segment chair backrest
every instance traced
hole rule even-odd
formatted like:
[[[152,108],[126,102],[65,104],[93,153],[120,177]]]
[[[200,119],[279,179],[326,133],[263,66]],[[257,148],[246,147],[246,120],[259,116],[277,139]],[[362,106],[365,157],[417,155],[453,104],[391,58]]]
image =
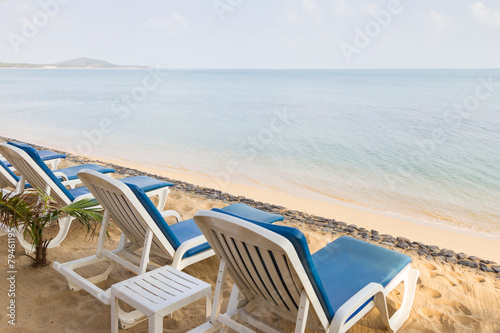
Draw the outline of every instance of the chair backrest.
[[[161,215],[156,207],[145,193],[138,187],[132,184],[126,184],[110,177],[94,171],[85,169],[77,173],[78,177],[113,219],[113,223],[117,225],[130,241],[141,246],[144,244],[147,230],[150,228],[154,235],[152,243],[152,247],[166,251],[172,258],[175,251],[181,244]]]
[[[289,227],[269,224],[248,222],[233,216],[212,211],[200,211],[193,217],[196,223],[217,255],[227,263],[231,278],[248,299],[253,299],[296,315],[300,302],[301,292],[305,291],[311,303],[309,315],[316,324],[327,328],[330,319],[333,315],[333,310],[329,303],[323,286],[318,276],[304,235],[297,229]]]
[[[8,144],[0,144],[0,152],[26,179],[33,187],[49,193],[52,197],[56,199],[60,205],[64,206],[69,204],[74,200],[73,196],[40,158],[37,151],[33,148],[26,144],[9,142]]]
[[[16,188],[19,177],[12,172],[6,165],[3,161],[0,160],[0,188],[11,187],[12,187]]]

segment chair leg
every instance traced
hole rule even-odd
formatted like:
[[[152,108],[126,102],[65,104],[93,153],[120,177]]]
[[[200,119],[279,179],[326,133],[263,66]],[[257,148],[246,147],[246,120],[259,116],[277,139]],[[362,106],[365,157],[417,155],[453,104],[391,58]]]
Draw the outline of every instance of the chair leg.
[[[58,247],[61,243],[66,237],[69,231],[72,221],[75,218],[68,216],[63,218],[59,221],[59,231],[58,233],[52,240],[49,244],[48,248]]]
[[[237,287],[236,284],[233,284],[229,302],[227,308],[226,312],[230,312],[237,309],[239,306],[238,307],[239,300],[241,293]]]
[[[305,290],[302,290],[301,295],[300,302],[298,310],[296,322],[295,333],[303,333],[305,330],[308,316],[309,308],[310,303]]]
[[[407,319],[408,319],[410,311],[412,307],[416,288],[416,284],[419,274],[418,270],[410,268],[404,277],[403,280],[405,287],[404,295],[402,303],[399,309],[389,318],[387,307],[386,296],[381,293],[376,294],[374,298],[375,300],[375,305],[378,309],[380,313],[380,316],[385,325],[390,332],[397,332]]]
[[[221,306],[223,301],[223,286],[224,288],[227,272],[227,268],[224,260],[221,258],[219,269],[216,286],[214,294],[213,304],[211,316],[210,321],[214,326],[218,326],[217,318],[220,313]],[[238,292],[239,294],[239,289]]]

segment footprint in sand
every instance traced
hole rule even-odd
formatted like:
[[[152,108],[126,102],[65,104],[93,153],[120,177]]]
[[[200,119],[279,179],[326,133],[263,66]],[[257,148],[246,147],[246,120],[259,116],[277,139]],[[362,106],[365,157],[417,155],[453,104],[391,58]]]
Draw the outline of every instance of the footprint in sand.
[[[440,319],[443,315],[443,313],[442,312],[432,308],[422,308],[420,312],[424,315],[423,316],[429,319],[431,319],[434,317],[440,317]],[[432,322],[432,320],[428,321],[431,322]]]
[[[453,287],[457,286],[457,283],[451,279],[453,279],[454,278],[446,276],[442,274],[439,274],[435,273],[437,274],[433,277],[436,277],[441,280],[446,281]]]
[[[181,198],[181,195],[178,193],[177,193],[174,192],[170,194],[169,197],[171,199],[177,200]]]
[[[441,297],[442,296],[440,292],[434,289],[424,286],[422,286],[422,290],[433,298],[435,298],[436,299]]]
[[[193,207],[189,205],[186,205],[182,207],[182,210],[185,212],[189,212],[193,210]]]
[[[470,316],[472,313],[468,307],[467,307],[463,304],[457,301],[447,301],[443,300],[442,303],[452,307],[456,312],[460,312],[464,314],[465,315]]]
[[[434,264],[430,263],[423,263],[423,264],[427,269],[433,271],[431,270],[436,270],[437,268]]]
[[[476,280],[480,283],[484,283],[486,280],[482,277],[477,277]]]
[[[459,324],[464,326],[468,328],[476,329],[480,327],[481,327],[481,322],[478,320],[470,316],[464,315],[454,315],[450,317]]]

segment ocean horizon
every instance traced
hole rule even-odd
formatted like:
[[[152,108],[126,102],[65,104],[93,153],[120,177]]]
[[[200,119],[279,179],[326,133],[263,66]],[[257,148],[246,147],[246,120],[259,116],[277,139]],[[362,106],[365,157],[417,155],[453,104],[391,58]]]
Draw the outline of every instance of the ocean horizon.
[[[269,188],[314,200],[333,201],[339,200],[404,217],[482,233],[500,238],[500,69],[360,70],[261,70],[69,69],[8,69],[0,72],[1,135],[75,153],[203,174],[210,180],[204,185],[234,183]]]

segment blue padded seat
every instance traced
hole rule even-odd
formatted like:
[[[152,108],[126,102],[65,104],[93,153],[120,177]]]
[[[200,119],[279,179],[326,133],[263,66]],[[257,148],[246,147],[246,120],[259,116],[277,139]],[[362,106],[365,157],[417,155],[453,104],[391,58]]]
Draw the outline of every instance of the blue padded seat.
[[[193,219],[178,222],[169,226],[159,211],[149,198],[140,187],[135,184],[126,183],[154,221],[174,249],[175,251],[184,242],[199,236],[202,234]],[[257,209],[239,203],[219,209],[215,208],[211,210],[225,213],[229,211],[235,214],[235,210],[233,206],[237,206],[237,212],[243,215],[239,216],[228,214],[230,215],[246,219],[245,213],[248,212],[250,217],[254,218],[258,218],[264,223],[270,223],[271,215],[276,215],[274,214],[266,213],[260,216],[253,211]],[[189,250],[184,254],[184,258],[192,256],[210,248],[209,242],[205,242]]]
[[[122,182],[126,184],[132,184],[137,186],[141,188],[144,192],[148,192],[149,191],[154,190],[168,186],[173,186],[174,184],[169,182],[158,180],[154,178],[146,176],[135,176],[133,177],[132,177],[121,179]]]
[[[326,293],[334,312],[352,296],[371,282],[375,282],[380,284],[384,287],[406,266],[411,262],[411,257],[404,254],[356,239],[346,236],[344,236],[332,242],[312,255],[319,277],[324,285],[328,286]],[[353,316],[366,305],[368,301],[353,314]]]
[[[42,150],[38,151],[39,156],[42,161],[52,160],[55,159],[60,159],[58,158],[65,159],[66,157],[66,155],[60,154],[52,151],[46,150]],[[11,167],[12,166],[8,161],[4,161],[4,163],[7,167]]]
[[[242,203],[237,203],[221,208],[213,208],[212,211],[224,213],[233,216],[241,218],[250,222],[271,223],[284,220],[284,217],[280,215],[267,212],[260,210]]]
[[[171,230],[175,235],[181,244],[185,241],[202,235],[202,233],[192,218],[187,220],[183,221],[170,225]],[[184,258],[189,257],[206,250],[210,248],[208,241],[204,243],[199,245],[185,252]]]
[[[19,181],[20,178],[10,170],[9,166],[4,161],[0,160],[0,167],[4,168],[7,172],[15,181]]]
[[[102,174],[113,173],[115,170],[111,168],[104,167],[96,164],[86,164],[82,165],[79,165],[71,167],[55,170],[52,171],[55,172],[60,172],[66,175],[68,179],[69,180],[73,180],[78,179],[77,173],[84,169],[87,169],[102,173]]]
[[[341,237],[328,244],[311,256],[305,237],[301,231],[295,228],[284,226],[260,223],[255,224],[277,233],[288,239],[292,243],[327,316],[331,320],[338,309],[349,299],[368,284],[372,282],[378,283],[385,287],[403,268],[411,262],[411,258],[407,255],[346,236]],[[351,315],[350,319],[369,303],[370,299]]]
[[[86,195],[90,193],[90,191],[84,186],[80,186],[82,187],[77,187],[73,189],[70,189],[68,190],[74,198],[76,198],[82,195]]]
[[[168,182],[158,180],[150,177],[144,176],[136,176],[118,180],[126,184],[136,186],[145,192],[169,186],[173,186],[173,184]],[[68,190],[71,195],[75,198],[81,195],[85,195],[91,193],[85,186],[81,186],[76,188]],[[88,168],[80,168],[83,169],[90,169]]]

